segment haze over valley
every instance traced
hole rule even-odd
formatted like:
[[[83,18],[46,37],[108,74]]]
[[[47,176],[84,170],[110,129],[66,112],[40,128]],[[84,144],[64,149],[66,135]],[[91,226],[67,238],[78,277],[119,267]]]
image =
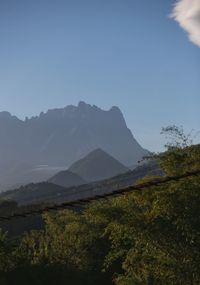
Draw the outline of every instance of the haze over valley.
[[[99,179],[94,176],[94,180],[101,180],[113,176],[138,165],[138,161],[149,152],[141,147],[127,126],[122,113],[118,107],[113,107],[106,111],[101,109],[96,106],[89,105],[84,102],[80,102],[77,106],[70,105],[60,109],[53,109],[39,115],[23,121],[7,112],[0,112],[0,132],[1,136],[0,147],[0,183],[2,190],[4,190],[26,184],[45,181],[57,173],[62,170],[66,170],[71,166],[71,171],[73,172],[75,162],[83,158],[91,152],[98,149],[102,150],[96,159],[96,163],[101,164],[101,160],[106,153],[114,158],[120,166],[117,171],[112,172],[112,167],[107,176],[101,174],[99,167]]]

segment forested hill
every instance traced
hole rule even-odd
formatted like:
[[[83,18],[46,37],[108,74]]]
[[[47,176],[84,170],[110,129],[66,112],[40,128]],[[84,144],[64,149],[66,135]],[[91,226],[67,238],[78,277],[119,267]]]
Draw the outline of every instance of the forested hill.
[[[24,285],[28,284],[33,285],[62,285],[66,284],[79,285],[85,284],[90,285],[112,285],[200,285],[200,175],[173,181],[158,186],[153,186],[111,199],[93,202],[80,210],[65,210],[54,213],[46,213],[43,217],[41,228],[22,234],[16,239],[7,238],[5,232],[0,232],[0,284],[7,285],[17,284]],[[177,175],[200,169],[200,145],[182,148],[178,147],[170,147],[166,152],[159,155],[158,160],[163,172],[168,176]],[[154,181],[155,175],[142,178],[141,182]],[[25,224],[27,219],[19,219]],[[7,225],[12,221],[6,221]]]
[[[147,175],[163,175],[163,172],[156,161],[152,161],[140,166],[133,170],[102,181],[76,186],[69,187],[67,188],[51,183],[52,182],[56,183],[56,180],[51,180],[47,182],[26,185],[14,190],[10,190],[0,195],[0,199],[8,200],[12,200],[16,201],[19,205],[23,205],[35,203],[58,203],[66,201],[70,201],[84,198],[111,192],[116,189],[132,185],[139,179]]]

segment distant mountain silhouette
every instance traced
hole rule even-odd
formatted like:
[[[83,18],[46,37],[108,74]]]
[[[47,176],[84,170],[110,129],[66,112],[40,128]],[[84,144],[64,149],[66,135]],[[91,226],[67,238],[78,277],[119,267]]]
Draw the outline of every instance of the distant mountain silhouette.
[[[60,186],[64,187],[77,186],[82,184],[86,184],[86,181],[78,175],[67,170],[66,171],[62,171],[58,173],[48,180],[48,182],[53,183]]]
[[[39,183],[47,180],[57,173],[67,168],[65,167],[50,167],[45,165],[41,165],[35,166],[27,163],[21,164],[19,162],[18,166],[17,164],[10,165],[10,168],[6,170],[8,171],[2,175],[2,172],[5,172],[5,168],[1,173],[1,177],[3,176],[2,183],[5,183],[2,185],[0,185],[0,191],[20,187],[20,186],[32,183]]]
[[[74,163],[69,169],[69,171],[70,171],[77,174],[81,177],[88,181],[92,182],[93,181],[97,181],[112,177],[118,174],[123,173],[128,171],[129,169],[122,164],[110,155],[104,151],[100,149],[96,149],[90,153],[82,159]]]
[[[59,167],[65,169],[78,160],[82,158],[90,152],[98,148],[102,149],[127,166],[136,164],[147,152],[139,145],[126,125],[123,115],[118,107],[113,107],[109,110],[105,111],[95,106],[80,102],[77,107],[71,105],[61,109],[54,109],[40,115],[23,121],[7,112],[0,112],[0,185],[12,185],[20,182],[21,174],[23,177],[24,165],[29,165],[32,170],[41,165],[45,165],[49,167]],[[47,179],[51,176],[43,171],[42,178]],[[38,172],[37,179],[30,177],[30,182],[38,182]],[[14,169],[15,175],[8,174]],[[26,167],[25,172],[29,171]]]
[[[139,166],[132,171],[127,172],[105,180],[82,185],[78,186],[74,186],[67,188],[60,186],[47,182],[43,183],[31,184],[21,187],[15,190],[5,192],[0,195],[0,199],[7,200],[13,200],[17,202],[21,205],[36,203],[62,203],[67,201],[71,201],[79,199],[83,199],[89,197],[94,197],[94,196],[112,192],[114,190],[129,186],[134,184],[140,179],[145,176],[163,176],[164,174],[159,165],[156,161],[152,161]]]

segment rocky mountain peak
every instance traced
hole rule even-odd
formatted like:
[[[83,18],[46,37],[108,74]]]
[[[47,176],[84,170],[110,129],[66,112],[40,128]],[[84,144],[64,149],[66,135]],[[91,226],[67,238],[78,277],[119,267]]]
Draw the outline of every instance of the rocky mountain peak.
[[[11,170],[10,166],[15,165],[15,170],[22,165],[27,163],[31,165],[45,165],[59,167],[68,167],[77,160],[79,160],[95,149],[102,149],[107,153],[126,166],[135,165],[147,152],[138,143],[133,136],[131,132],[127,127],[125,120],[121,111],[118,107],[114,106],[109,110],[103,110],[96,106],[92,106],[82,101],[76,106],[71,105],[63,108],[52,109],[35,117],[21,121],[7,112],[0,112],[0,134],[1,138],[0,143],[0,184],[4,184],[4,178],[11,175],[4,175]]]

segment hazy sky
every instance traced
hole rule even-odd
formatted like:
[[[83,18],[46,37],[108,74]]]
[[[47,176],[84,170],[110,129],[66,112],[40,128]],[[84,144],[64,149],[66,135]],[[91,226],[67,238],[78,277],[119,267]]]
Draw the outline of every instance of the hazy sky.
[[[161,127],[171,124],[183,125],[186,130],[200,130],[200,32],[200,0],[182,0],[177,3],[171,0],[16,0],[0,0],[0,111],[7,110],[21,118],[34,115],[51,108],[63,107],[69,104],[77,104],[80,100],[108,109],[113,105],[119,106],[123,112],[128,125],[139,142],[145,147],[151,150],[161,150],[163,143],[160,134]]]

